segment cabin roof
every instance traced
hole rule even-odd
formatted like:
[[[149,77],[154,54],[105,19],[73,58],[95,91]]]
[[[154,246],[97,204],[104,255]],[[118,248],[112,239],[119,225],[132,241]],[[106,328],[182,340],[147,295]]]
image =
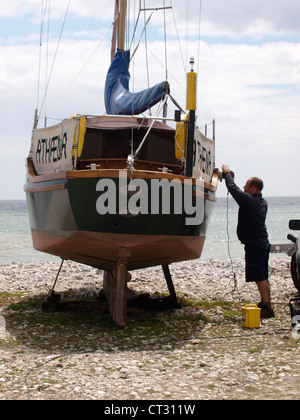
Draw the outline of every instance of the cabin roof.
[[[107,116],[98,116],[94,117],[88,117],[86,123],[87,128],[99,129],[104,130],[119,130],[135,128],[149,128],[152,122],[152,118],[142,117],[137,117]],[[155,121],[152,128],[154,130],[174,131],[174,128],[170,127],[164,122],[159,121]]]

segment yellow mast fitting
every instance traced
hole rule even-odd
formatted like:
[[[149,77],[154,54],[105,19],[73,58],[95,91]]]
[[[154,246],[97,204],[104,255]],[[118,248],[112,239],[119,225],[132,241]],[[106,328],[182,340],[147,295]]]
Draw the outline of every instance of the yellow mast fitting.
[[[190,60],[191,68],[191,72],[187,74],[187,108],[189,111],[189,120],[188,129],[187,144],[186,157],[185,174],[188,178],[193,176],[194,145],[195,131],[195,124],[196,118],[195,114],[196,108],[196,101],[197,79],[197,73],[194,72],[193,67],[194,63],[194,59],[192,56]]]
[[[197,107],[196,108],[197,96],[197,74],[193,69],[194,61],[194,57],[191,57],[190,61],[191,67],[191,72],[187,73],[187,92],[186,105],[186,109],[190,111],[195,111]]]

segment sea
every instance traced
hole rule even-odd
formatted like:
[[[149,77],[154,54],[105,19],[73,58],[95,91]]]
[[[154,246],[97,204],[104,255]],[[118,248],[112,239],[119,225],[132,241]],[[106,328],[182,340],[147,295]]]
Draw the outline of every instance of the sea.
[[[39,252],[33,249],[26,200],[0,200],[0,264],[10,264],[15,262],[30,263],[52,261],[61,261],[58,257]],[[218,197],[213,210],[201,259],[229,259],[242,258],[244,255],[244,248],[237,239],[236,231],[238,211],[238,207],[234,200],[230,197]],[[287,239],[287,235],[291,233],[297,236],[297,232],[290,231],[288,225],[290,219],[300,219],[300,197],[266,197],[269,207],[266,224],[268,229],[270,244],[283,244],[290,243]],[[272,254],[271,256],[284,257],[286,254]]]

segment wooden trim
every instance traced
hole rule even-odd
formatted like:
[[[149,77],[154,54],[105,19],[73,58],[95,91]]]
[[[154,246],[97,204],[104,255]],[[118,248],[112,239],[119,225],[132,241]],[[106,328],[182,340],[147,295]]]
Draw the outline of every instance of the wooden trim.
[[[93,163],[99,166],[99,169],[115,169],[117,170],[121,168],[125,168],[127,163],[126,158],[108,158],[86,159],[82,159],[80,158],[77,163],[77,170],[86,170],[87,166]],[[157,172],[164,166],[171,170],[171,174],[179,174],[179,175],[183,173],[184,169],[183,165],[172,164],[166,163],[162,163],[151,161],[139,160],[135,160],[134,166],[136,171],[137,170],[155,171]]]
[[[54,191],[63,190],[67,188],[67,187],[66,183],[62,183],[58,184],[55,184],[43,186],[39,186],[29,187],[25,185],[24,186],[24,191],[27,192],[34,193],[41,192]]]
[[[65,184],[56,184],[43,186],[39,186],[29,187],[25,185],[24,186],[24,191],[27,192],[34,193],[41,192],[54,191],[63,190],[67,188],[67,184],[63,183]],[[213,201],[217,201],[216,197],[210,194],[205,193],[201,193],[206,200]]]
[[[33,183],[47,182],[48,181],[64,179],[66,178],[66,171],[54,173],[45,174],[39,175],[35,172],[33,163],[31,158],[27,158],[27,168],[28,180]]]
[[[98,169],[93,171],[89,170],[71,171],[66,172],[67,179],[90,178],[119,178],[119,173],[126,171],[127,173],[127,177],[130,179],[129,170],[125,169]],[[196,178],[191,178],[180,175],[161,172],[161,173],[154,171],[134,170],[133,177],[134,175],[134,179],[166,179],[170,181],[179,179],[183,184],[184,180],[192,180],[193,184],[197,183],[196,182]],[[214,173],[212,183],[210,183],[203,181],[203,187],[213,192],[217,190],[218,175]]]
[[[121,171],[127,171],[127,177],[130,178],[128,169],[106,169],[65,171],[62,172],[38,175],[35,172],[32,159],[28,157],[27,162],[27,172],[29,181],[33,183],[37,183],[65,179],[94,178],[118,178]],[[144,179],[166,179],[170,181],[177,179],[183,182],[186,180],[192,180],[194,185],[196,181],[196,178],[190,178],[182,175],[171,173],[167,173],[148,170],[134,170],[133,174],[135,179],[143,178]],[[216,192],[218,184],[219,174],[219,169],[214,169],[213,177],[211,183],[203,181],[203,187],[212,192]]]
[[[66,174],[67,179],[88,178],[119,178],[119,172],[126,172],[126,177],[130,179],[130,174],[128,169],[124,169],[120,168],[121,169],[106,169],[88,170],[72,171],[68,171]],[[174,174],[152,171],[134,170],[133,175],[134,179],[138,179],[142,178],[149,179],[167,179],[169,180],[176,179],[182,180],[189,179],[183,176]]]
[[[204,196],[205,199],[211,201],[216,202],[217,200],[217,198],[215,196],[205,193]]]

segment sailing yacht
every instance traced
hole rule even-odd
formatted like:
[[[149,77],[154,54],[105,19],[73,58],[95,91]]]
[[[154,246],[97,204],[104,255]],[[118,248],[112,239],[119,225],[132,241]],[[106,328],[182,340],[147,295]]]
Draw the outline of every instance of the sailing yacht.
[[[207,230],[214,203],[219,175],[215,165],[215,141],[202,134],[196,125],[196,96],[197,76],[191,59],[191,70],[187,75],[187,102],[184,110],[171,95],[169,82],[163,81],[152,87],[136,93],[129,92],[129,70],[131,53],[125,47],[125,32],[127,9],[127,0],[115,0],[114,34],[118,40],[112,47],[112,60],[104,83],[106,113],[99,115],[78,115],[65,119],[57,125],[43,128],[34,127],[27,164],[25,191],[28,205],[33,245],[36,250],[104,270],[104,289],[112,318],[119,327],[125,327],[128,292],[127,284],[130,279],[129,271],[154,266],[162,266],[173,301],[178,304],[168,265],[176,262],[200,258],[204,244]],[[167,101],[172,101],[176,108],[173,118],[168,118],[165,113]],[[144,114],[155,105],[159,107],[156,116]]]

